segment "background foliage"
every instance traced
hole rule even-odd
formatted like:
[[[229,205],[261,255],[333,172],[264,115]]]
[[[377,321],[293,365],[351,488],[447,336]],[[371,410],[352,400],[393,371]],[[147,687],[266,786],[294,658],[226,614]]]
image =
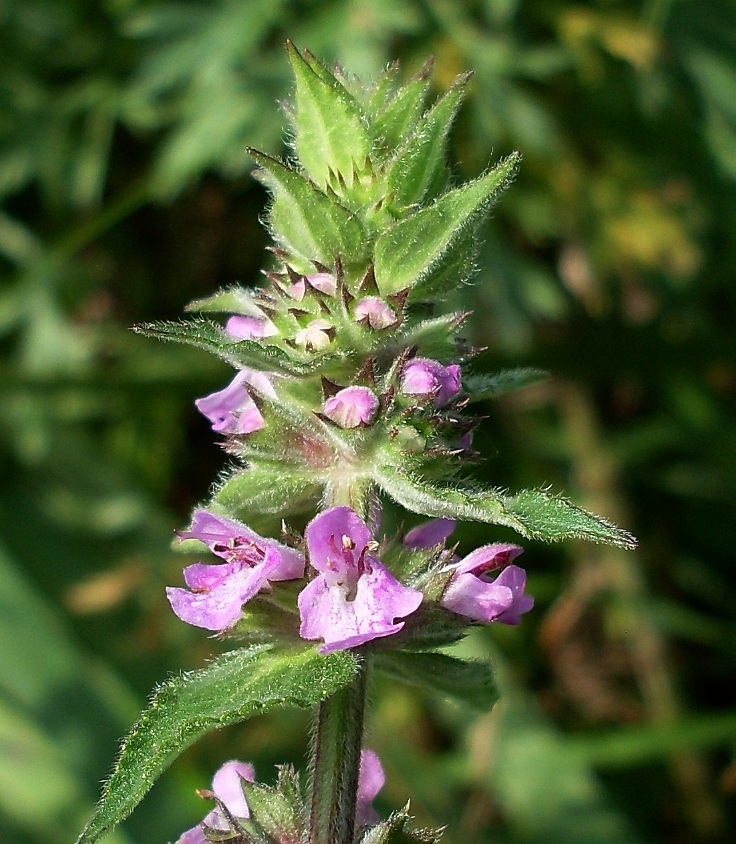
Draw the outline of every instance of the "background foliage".
[[[505,697],[489,716],[383,681],[374,689],[369,739],[388,768],[381,809],[398,808],[409,795],[421,824],[448,824],[447,843],[524,842],[719,842],[734,835],[736,705],[732,669],[736,648],[734,538],[736,487],[735,229],[736,221],[736,17],[731,0],[579,0],[216,0],[200,3],[171,0],[0,0],[0,271],[0,666],[0,839],[21,844],[69,842],[81,828],[123,735],[157,680],[202,663],[219,645],[172,618],[162,587],[178,581],[181,562],[170,541],[225,461],[191,399],[224,384],[228,370],[202,353],[143,340],[127,330],[136,321],[177,317],[187,302],[232,282],[254,280],[263,261],[262,190],[251,178],[245,143],[276,154],[283,146],[283,117],[273,105],[290,91],[285,37],[369,80],[396,57],[408,75],[434,54],[437,94],[468,67],[477,74],[454,134],[456,172],[467,179],[513,148],[525,153],[520,179],[497,208],[478,259],[478,283],[464,291],[463,305],[477,310],[469,331],[486,367],[537,366],[554,371],[555,379],[483,408],[488,417],[477,441],[488,460],[479,471],[489,483],[513,488],[548,484],[639,534],[636,553],[572,544],[554,548],[528,543],[524,560],[538,607],[517,630],[479,630],[462,645],[466,653],[494,660]],[[111,843],[173,840],[203,814],[195,792],[226,757],[252,759],[263,777],[272,776],[272,763],[303,758],[306,720],[290,711],[221,732],[186,753]],[[471,524],[459,534],[464,548],[502,535]]]

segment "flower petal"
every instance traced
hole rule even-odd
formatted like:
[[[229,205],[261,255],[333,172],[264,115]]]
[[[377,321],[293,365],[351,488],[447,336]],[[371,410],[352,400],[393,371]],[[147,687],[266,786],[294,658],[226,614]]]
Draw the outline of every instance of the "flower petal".
[[[306,527],[305,534],[311,565],[322,573],[343,572],[360,558],[371,539],[370,530],[355,512],[348,507],[335,507],[316,516]]]
[[[423,593],[401,585],[388,570],[374,558],[366,557],[364,571],[357,580],[354,597],[350,595],[349,589],[331,584],[325,575],[318,576],[300,593],[298,601],[301,618],[300,635],[306,639],[322,638],[324,643],[319,652],[325,654],[361,645],[369,641],[399,632],[404,626],[403,621],[396,623],[395,619],[404,617],[415,611],[423,601]]]
[[[227,387],[196,400],[195,405],[200,412],[210,421],[213,431],[217,433],[243,435],[255,432],[265,425],[264,419],[246,388],[249,372],[241,371],[235,376]]]
[[[524,570],[514,565],[508,565],[493,582],[488,582],[471,573],[457,573],[450,582],[442,598],[441,604],[453,612],[476,621],[488,623],[496,621],[514,626],[519,623],[521,615],[529,611],[535,605],[532,597],[525,594],[526,574]]]
[[[456,527],[456,521],[451,519],[433,519],[411,529],[403,538],[403,546],[413,550],[427,550],[445,543]]]
[[[380,822],[380,817],[373,807],[372,802],[385,784],[385,775],[378,756],[375,752],[369,749],[362,749],[361,754],[357,794],[356,818],[358,825],[366,825]]]

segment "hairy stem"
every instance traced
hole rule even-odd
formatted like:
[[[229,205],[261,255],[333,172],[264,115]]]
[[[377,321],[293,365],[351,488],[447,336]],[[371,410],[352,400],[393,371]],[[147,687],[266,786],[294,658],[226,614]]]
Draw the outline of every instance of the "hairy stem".
[[[352,844],[354,836],[358,780],[365,704],[367,667],[363,661],[353,682],[320,704],[312,742],[310,775],[311,783],[311,807],[309,844]]]

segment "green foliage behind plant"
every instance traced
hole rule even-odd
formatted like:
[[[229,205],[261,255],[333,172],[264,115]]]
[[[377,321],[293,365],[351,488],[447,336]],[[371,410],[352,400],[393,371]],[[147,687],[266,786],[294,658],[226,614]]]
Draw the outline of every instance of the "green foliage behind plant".
[[[480,440],[489,457],[482,480],[493,487],[564,487],[578,504],[630,527],[643,542],[635,556],[611,549],[529,547],[526,560],[541,616],[522,639],[486,631],[467,642],[468,656],[502,660],[504,702],[493,716],[472,715],[436,698],[375,690],[375,742],[388,766],[387,806],[397,808],[411,791],[421,823],[448,822],[455,841],[715,841],[728,838],[735,703],[730,681],[736,639],[733,556],[736,447],[734,325],[736,126],[736,27],[730,3],[443,0],[185,2],[1,0],[0,25],[0,335],[0,551],[3,571],[0,838],[21,844],[68,841],[87,814],[122,731],[159,677],[191,663],[195,637],[167,619],[163,590],[182,566],[170,550],[169,525],[181,522],[222,460],[190,401],[220,383],[224,372],[203,353],[144,341],[127,330],[137,320],[175,318],[185,302],[228,284],[254,279],[264,238],[256,217],[263,202],[244,143],[279,154],[284,141],[273,103],[289,86],[282,46],[287,38],[370,79],[398,54],[406,78],[434,53],[436,96],[462,71],[476,70],[451,140],[466,180],[515,148],[525,153],[519,181],[484,231],[477,286],[466,288],[457,309],[477,311],[468,331],[488,372],[511,366],[549,369],[560,377],[479,407],[489,416]],[[238,747],[262,769],[304,753],[294,719],[266,716],[184,757],[118,836],[118,842],[165,841],[201,815],[192,787],[206,781],[226,748]],[[414,736],[410,756],[390,756],[395,729]],[[90,737],[89,712],[108,712]],[[487,537],[487,528],[474,527],[460,541]],[[501,717],[504,743],[493,741]]]

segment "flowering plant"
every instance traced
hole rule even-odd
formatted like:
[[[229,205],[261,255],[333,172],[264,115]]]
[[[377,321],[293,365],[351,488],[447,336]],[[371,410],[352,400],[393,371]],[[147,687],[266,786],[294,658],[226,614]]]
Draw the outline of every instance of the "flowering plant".
[[[97,810],[79,842],[93,844],[130,812],[176,755],[206,732],[282,705],[317,708],[306,794],[293,770],[283,768],[275,790],[257,784],[252,767],[232,761],[222,768],[206,796],[217,803],[201,825],[183,834],[179,842],[225,841],[328,844],[437,841],[440,832],[410,832],[405,809],[380,822],[370,804],[384,778],[377,757],[362,746],[366,677],[371,669],[421,678],[422,684],[491,707],[494,691],[489,667],[439,652],[475,623],[517,624],[533,606],[516,544],[488,544],[460,559],[447,543],[457,518],[503,525],[530,539],[557,541],[572,537],[632,547],[630,535],[543,489],[510,494],[462,480],[461,469],[477,458],[470,445],[477,420],[462,413],[468,405],[537,380],[541,373],[522,370],[488,376],[472,372],[473,351],[457,335],[468,314],[435,312],[435,306],[471,274],[478,225],[515,175],[520,156],[516,152],[467,185],[451,186],[444,154],[448,133],[468,83],[466,74],[427,109],[428,68],[400,87],[395,66],[369,87],[288,44],[295,81],[291,158],[286,162],[249,149],[272,199],[268,215],[273,258],[263,289],[230,288],[189,306],[198,316],[190,321],[139,326],[140,333],[207,349],[238,370],[228,386],[195,402],[232,457],[232,466],[179,539],[209,552],[215,559],[186,566],[183,583],[167,589],[172,611],[184,622],[216,633],[237,645],[202,669],[164,683],[127,738]],[[430,519],[396,540],[381,536],[381,506],[386,499]],[[276,539],[274,526],[286,518],[304,530],[284,529]]]

